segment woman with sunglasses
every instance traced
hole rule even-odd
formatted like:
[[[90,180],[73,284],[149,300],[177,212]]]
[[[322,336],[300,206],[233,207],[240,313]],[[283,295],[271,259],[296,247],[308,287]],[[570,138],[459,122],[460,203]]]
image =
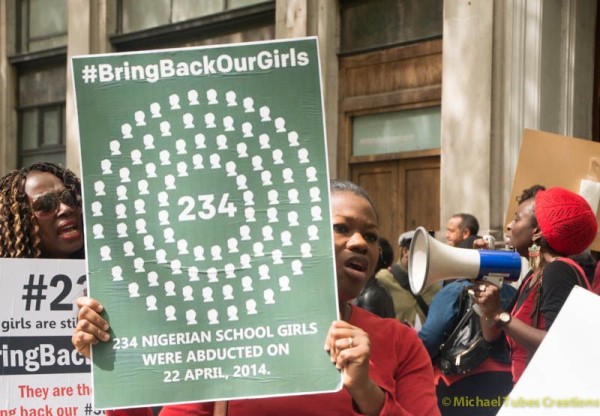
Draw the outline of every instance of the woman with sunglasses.
[[[0,180],[0,257],[23,258],[70,258],[79,259],[84,258],[83,220],[81,206],[81,186],[80,181],[73,172],[59,165],[48,162],[39,162],[23,168],[11,171]]]

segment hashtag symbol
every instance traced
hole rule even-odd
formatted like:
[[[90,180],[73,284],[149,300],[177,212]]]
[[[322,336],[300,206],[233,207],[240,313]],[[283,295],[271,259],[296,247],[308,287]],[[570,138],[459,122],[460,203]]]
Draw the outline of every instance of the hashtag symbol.
[[[97,69],[95,65],[85,65],[82,71],[82,76],[84,83],[93,83],[96,81],[97,77]]]
[[[84,408],[85,415],[90,415],[92,412],[92,407],[90,403],[87,403]]]
[[[26,290],[26,294],[22,296],[22,299],[26,300],[26,309],[27,311],[31,310],[31,301],[35,301],[35,310],[39,312],[40,308],[41,300],[47,299],[44,293],[48,286],[43,284],[44,282],[44,275],[39,275],[38,283],[35,285],[35,275],[30,273],[29,283],[22,288]]]

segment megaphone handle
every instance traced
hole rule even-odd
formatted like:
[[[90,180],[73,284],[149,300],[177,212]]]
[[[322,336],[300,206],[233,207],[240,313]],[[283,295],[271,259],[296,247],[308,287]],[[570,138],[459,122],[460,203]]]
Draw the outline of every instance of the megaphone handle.
[[[475,301],[475,293],[473,290],[469,289],[468,292],[468,294],[471,299],[473,303],[472,307],[474,311],[478,316],[483,317],[483,313],[481,309],[480,305],[476,304]]]

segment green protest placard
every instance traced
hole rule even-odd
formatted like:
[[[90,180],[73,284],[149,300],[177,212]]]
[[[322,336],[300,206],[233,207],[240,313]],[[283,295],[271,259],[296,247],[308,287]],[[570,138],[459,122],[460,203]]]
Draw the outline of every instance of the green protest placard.
[[[97,408],[107,408],[334,391],[341,388],[341,378],[322,348],[329,325],[338,315],[328,185],[328,173],[317,43],[315,38],[293,40],[79,57],[72,58],[80,135],[87,259],[90,294],[105,306],[113,340],[93,348],[94,403]]]

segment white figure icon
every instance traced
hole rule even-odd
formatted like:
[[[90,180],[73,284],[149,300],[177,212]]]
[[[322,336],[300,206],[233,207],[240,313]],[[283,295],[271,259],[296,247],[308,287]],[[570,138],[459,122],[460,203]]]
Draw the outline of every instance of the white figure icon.
[[[157,299],[154,295],[150,295],[146,297],[146,301],[147,311],[153,311],[157,310]]]
[[[282,170],[282,175],[284,182],[285,183],[294,183],[293,176],[293,170],[290,168],[286,168]]]
[[[203,302],[212,302],[214,301],[213,296],[213,292],[212,288],[208,287],[204,287],[202,290]]]
[[[123,243],[123,249],[125,258],[126,257],[131,257],[135,256],[134,249],[134,245],[132,241],[127,241]]]
[[[142,195],[148,195],[149,193],[149,184],[147,180],[143,179],[139,180],[137,185],[139,194]]]
[[[124,185],[120,185],[116,187],[117,200],[128,200],[127,195],[127,187]]]
[[[204,168],[203,161],[203,156],[200,154],[194,154],[192,157],[193,169],[195,170],[202,169]]]
[[[158,273],[154,271],[148,272],[147,279],[149,287],[155,287],[159,286],[158,279]]]
[[[170,265],[171,269],[171,273],[174,275],[182,274],[182,270],[181,269],[182,265],[180,260],[179,259],[176,259],[172,260]]]
[[[123,219],[127,218],[126,211],[126,206],[122,203],[115,205],[116,218],[119,219]]]
[[[189,176],[188,172],[187,171],[187,166],[186,162],[182,161],[181,161],[177,163],[177,167],[178,177],[185,177]]]
[[[230,107],[237,106],[237,102],[236,99],[237,97],[235,92],[233,91],[227,91],[225,95],[226,103],[227,101],[227,106]]]
[[[318,232],[318,228],[316,225],[312,224],[307,227],[307,233],[309,237],[309,241],[319,240]]]
[[[145,267],[144,269],[145,262],[143,258],[139,257],[138,257],[133,260],[134,267],[134,272],[137,273],[145,272]]]
[[[228,177],[232,177],[237,176],[236,167],[236,165],[234,161],[229,161],[225,163],[225,168]]]
[[[169,137],[172,135],[171,132],[171,127],[169,122],[167,121],[162,121],[159,126],[161,134],[161,137]]]
[[[161,163],[159,164],[164,165],[171,165],[170,158],[170,153],[168,150],[164,149],[159,152],[159,158]]]
[[[207,100],[210,105],[218,104],[217,95],[217,91],[214,89],[209,89],[208,91],[207,89],[206,96]]]
[[[199,103],[198,99],[199,95],[197,91],[195,90],[190,90],[187,92],[187,96],[188,100],[190,106],[197,105],[199,105]]]
[[[216,268],[212,267],[212,268],[207,269],[207,273],[208,281],[209,283],[213,283],[218,282],[218,271]]]
[[[260,175],[261,177],[262,185],[264,186],[268,186],[273,185],[272,180],[272,176],[271,172],[267,170],[263,170]]]
[[[245,253],[240,256],[240,267],[243,269],[250,269],[251,267],[251,258],[249,254]]]
[[[263,106],[259,108],[259,112],[261,119],[262,122],[271,121],[270,115],[270,111],[269,107],[265,106]]]
[[[135,282],[133,282],[128,284],[128,290],[130,299],[131,298],[138,297],[140,296],[139,291],[139,284]]]
[[[266,225],[262,227],[262,232],[263,240],[266,241],[272,241],[273,239],[273,230],[271,226],[267,225]]]
[[[146,220],[144,218],[140,218],[135,221],[136,232],[138,235],[147,234],[146,224]]]
[[[92,232],[94,237],[94,239],[102,239],[104,238],[104,234],[103,233],[104,229],[102,224],[94,224],[92,228]]]
[[[288,133],[288,142],[290,147],[295,147],[299,146],[298,138],[298,134],[296,131],[292,131]]]
[[[299,193],[297,189],[293,188],[292,188],[288,190],[288,199],[290,204],[297,204],[300,202],[298,198],[299,197]]]
[[[181,293],[183,296],[183,301],[185,302],[189,302],[193,300],[194,300],[194,288],[189,285],[185,286],[181,288]]]
[[[289,213],[288,211],[287,217],[289,226],[299,226],[298,217],[298,213],[295,211],[290,211]]]
[[[227,240],[228,253],[235,253],[239,252],[238,247],[238,240],[235,238],[232,237]]]
[[[117,140],[112,140],[109,144],[110,152],[111,150],[111,155],[121,155],[120,146],[120,142]]]
[[[166,297],[167,296],[176,296],[175,287],[176,287],[174,282],[172,281],[166,281],[164,285],[164,289]]]
[[[188,268],[188,273],[189,281],[199,281],[199,271],[197,267],[193,266],[192,266]]]
[[[224,300],[232,300],[234,299],[233,292],[233,288],[231,285],[227,284],[223,286],[222,291],[223,296]]]
[[[250,234],[250,228],[249,226],[244,224],[240,226],[240,236],[242,241],[247,241],[251,239]]]
[[[122,123],[121,130],[123,139],[129,139],[133,138],[132,134],[132,126],[128,123],[124,123],[123,125]]]
[[[136,124],[136,126],[144,126],[146,125],[145,118],[146,117],[144,112],[141,110],[139,110],[134,113],[134,117]]]
[[[261,149],[269,149],[270,147],[270,137],[266,134],[261,134],[259,137],[260,150]]]
[[[169,97],[169,102],[171,110],[176,110],[181,109],[180,103],[180,99],[178,95],[176,94],[171,94]]]
[[[283,264],[283,253],[281,250],[277,249],[275,249],[271,254],[273,264]]]
[[[242,129],[243,137],[245,138],[249,138],[254,136],[252,131],[253,129],[253,127],[251,123],[249,122],[246,122],[242,123]]]
[[[156,170],[156,166],[154,163],[150,162],[151,163],[146,164],[145,169],[147,178],[155,178],[157,177]]]
[[[287,230],[283,230],[280,235],[281,239],[282,246],[286,246],[285,247],[293,245],[292,244],[291,240],[292,236],[291,233]]]
[[[246,217],[246,222],[256,222],[255,213],[255,211],[253,207],[246,207],[244,211],[245,219]]]
[[[215,116],[214,114],[209,112],[205,114],[204,119],[206,127],[207,128],[216,128],[215,120]]]
[[[163,234],[165,242],[166,243],[175,243],[174,234],[174,229],[169,227],[164,229]]]
[[[298,259],[291,261],[291,266],[293,274],[294,275],[301,275],[303,274],[302,265],[302,261]]]
[[[263,257],[264,255],[264,245],[262,242],[258,241],[253,243],[253,252],[255,257]]]
[[[105,184],[103,181],[99,180],[95,182],[94,181],[94,186],[95,196],[102,196],[106,195],[105,190]]]
[[[311,248],[312,250],[310,243],[306,242],[304,243],[302,243],[300,247],[301,254],[303,258],[308,258],[312,257]]]
[[[284,164],[283,157],[283,152],[279,149],[274,149],[272,153],[273,163],[277,165],[278,164]]]
[[[241,278],[242,286],[244,292],[253,291],[253,287],[252,284],[253,282],[251,277],[249,276],[245,276]]]
[[[161,107],[159,103],[157,102],[153,102],[155,103],[150,104],[150,110],[152,119],[153,118],[158,118],[162,117],[161,112]]]
[[[260,280],[269,280],[270,278],[268,265],[264,264],[263,264],[258,267],[258,272]]]
[[[142,199],[136,199],[134,202],[134,204],[135,214],[139,214],[138,215],[142,214],[146,214],[145,207],[145,201]]]
[[[130,172],[129,168],[125,167],[124,167],[119,170],[119,174],[121,181],[121,183],[127,183],[131,182],[130,176]]]
[[[178,154],[187,154],[186,145],[186,141],[183,139],[179,139],[175,142],[175,146],[177,153]]]
[[[256,155],[252,157],[252,161],[253,171],[262,171],[263,169],[262,163],[263,161],[261,156],[260,155]]]
[[[318,180],[317,177],[317,172],[315,167],[311,166],[307,168],[306,171],[307,182],[315,182]]]
[[[274,123],[276,130],[276,132],[286,132],[285,124],[285,120],[283,117],[279,117],[275,119]]]
[[[127,225],[128,224],[120,222],[122,223],[118,223],[116,227],[117,233],[117,237],[120,238],[124,238],[128,237],[127,230]]]
[[[319,202],[321,201],[320,194],[320,190],[319,188],[315,186],[316,187],[311,187],[309,190],[309,194],[311,202]]]
[[[253,206],[254,204],[254,195],[252,191],[250,190],[246,190],[245,192],[244,190],[242,197],[243,197],[244,205],[247,206]]]
[[[238,158],[244,158],[248,157],[247,148],[247,144],[243,142],[237,143],[236,150],[238,154]]]
[[[216,137],[217,150],[224,150],[228,149],[227,142],[227,138],[225,135],[221,134]]]
[[[196,261],[200,261],[205,260],[204,253],[204,249],[202,246],[198,245],[193,248],[193,251],[194,257]]]
[[[184,126],[184,129],[191,129],[195,127],[193,122],[194,120],[194,118],[192,114],[190,113],[185,113],[182,117],[183,122]]]
[[[165,189],[168,190],[172,190],[176,189],[175,181],[175,176],[170,174],[168,175],[166,175],[164,179]]]
[[[155,149],[154,142],[154,138],[151,134],[147,134],[143,136],[143,141],[144,147],[146,150],[150,150]]]
[[[269,288],[264,290],[263,295],[265,302],[265,304],[274,304],[275,302],[274,295],[275,295],[273,290]]]
[[[274,207],[269,207],[266,212],[267,214],[268,222],[270,223],[274,223],[278,222],[278,212],[276,208]]]
[[[206,141],[204,134],[200,133],[199,133],[197,134],[196,134],[194,139],[195,143],[196,149],[202,149],[206,148],[205,140]]]
[[[100,247],[100,251],[101,261],[108,261],[112,260],[111,255],[111,251],[110,247],[105,245],[105,246]]]
[[[142,154],[140,150],[139,149],[135,149],[130,152],[130,157],[132,161],[132,165],[139,165],[143,164],[142,159]]]
[[[234,119],[230,116],[227,116],[223,118],[223,126],[225,131],[235,131],[234,123]]]
[[[222,260],[222,254],[221,256],[222,251],[220,246],[216,245],[215,245],[211,247],[211,256],[213,261],[220,260]]]
[[[320,206],[316,205],[312,207],[311,206],[311,211],[312,221],[322,221],[322,211]]]
[[[196,311],[193,309],[188,309],[185,314],[186,317],[186,321],[187,325],[194,325],[198,323],[196,319],[197,315]]]
[[[173,305],[169,305],[165,307],[165,312],[166,320],[169,321],[175,321],[177,320],[176,315],[176,309]]]
[[[165,264],[167,263],[166,254],[167,254],[165,250],[164,249],[160,249],[156,251],[156,259],[158,264]]]
[[[279,281],[280,291],[290,291],[290,281],[289,277],[284,275],[279,278]]]
[[[122,281],[123,279],[122,273],[123,271],[121,267],[117,265],[111,268],[111,274],[113,279],[111,280],[116,281]]]
[[[252,97],[247,97],[243,99],[243,105],[245,114],[246,113],[250,113],[255,111],[254,106],[254,101]]]
[[[181,255],[189,254],[188,245],[188,244],[187,240],[183,239],[179,239],[177,242],[177,246],[178,254]]]
[[[237,321],[239,320],[238,315],[238,310],[236,306],[234,305],[229,305],[227,308],[227,313],[229,322],[230,321]]]
[[[207,311],[207,315],[209,323],[209,325],[214,325],[219,324],[218,315],[218,311],[215,309],[211,309]]]
[[[306,148],[302,148],[298,150],[298,155],[299,163],[301,164],[305,164],[310,162],[309,159],[309,153],[307,149]]]
[[[101,166],[102,174],[105,175],[111,174],[113,173],[111,167],[111,161],[108,159],[103,159],[101,162]]]
[[[168,197],[168,193],[164,191],[160,191],[157,196],[159,204],[159,207],[165,207],[169,206]]]
[[[155,250],[154,242],[154,238],[152,235],[148,234],[144,236],[143,241],[144,247],[146,251]]]
[[[245,175],[241,174],[236,177],[236,182],[238,191],[239,190],[244,190],[248,189],[247,184],[247,179]]]
[[[278,205],[279,203],[279,198],[278,200],[279,195],[277,190],[276,189],[272,189],[268,191],[267,196],[269,203],[269,205]]]
[[[246,310],[248,315],[252,315],[257,314],[257,309],[256,311],[257,304],[255,300],[253,299],[248,299],[246,302]]]
[[[209,156],[209,160],[211,165],[211,169],[216,169],[221,168],[220,161],[220,157],[218,154],[214,153]]]
[[[226,263],[224,267],[225,274],[225,278],[234,278],[236,277],[235,272],[235,265],[232,263]]]

